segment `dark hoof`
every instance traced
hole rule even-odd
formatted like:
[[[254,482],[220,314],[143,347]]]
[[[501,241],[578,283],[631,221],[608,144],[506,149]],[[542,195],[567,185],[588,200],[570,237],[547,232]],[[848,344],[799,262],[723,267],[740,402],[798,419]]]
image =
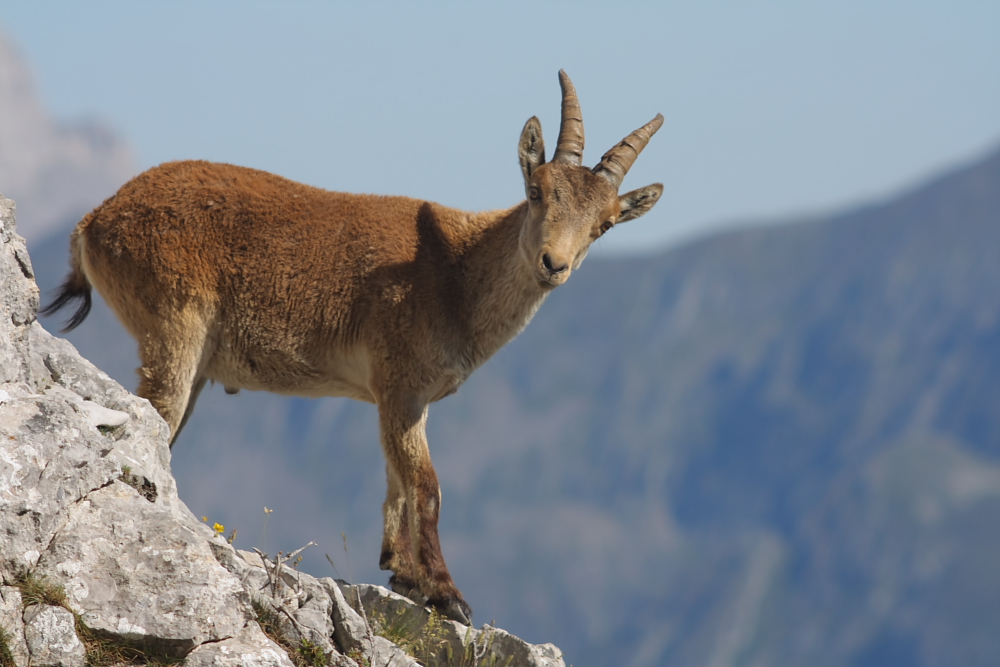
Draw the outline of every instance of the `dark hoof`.
[[[429,603],[442,615],[448,619],[468,626],[472,626],[472,611],[468,604],[462,599],[453,597],[440,601],[430,600]]]
[[[416,601],[420,599],[419,589],[416,583],[409,579],[393,573],[389,580],[389,585],[392,591],[398,594]]]

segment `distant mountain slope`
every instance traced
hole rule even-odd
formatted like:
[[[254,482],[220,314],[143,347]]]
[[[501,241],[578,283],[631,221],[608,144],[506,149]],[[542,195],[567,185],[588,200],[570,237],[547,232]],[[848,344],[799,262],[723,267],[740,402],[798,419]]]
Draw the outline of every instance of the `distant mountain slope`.
[[[747,665],[859,667],[994,665],[1000,657],[1000,409],[1000,151],[899,197],[813,222],[723,234],[652,258],[588,261],[566,286],[555,291],[528,329],[451,397],[432,408],[428,434],[443,487],[442,537],[452,571],[482,622],[494,619],[530,641],[555,641],[574,665]],[[203,397],[173,456],[181,494],[196,513],[239,528],[243,548],[292,549],[313,538],[322,548],[303,566],[322,575],[329,571],[321,551],[330,552],[345,578],[381,581],[376,569],[384,479],[373,409],[343,400],[297,400],[264,395],[224,396],[217,387]],[[100,311],[72,337],[85,355],[131,387],[134,343]],[[65,238],[32,252],[41,287],[52,288],[65,272]],[[276,509],[263,535],[263,506]],[[340,532],[348,534],[349,559],[340,548]]]
[[[128,144],[106,126],[93,120],[70,123],[52,120],[44,109],[29,68],[17,53],[11,41],[0,30],[0,192],[18,203],[18,232],[27,239],[31,247],[71,220],[78,218],[112,194],[136,172],[133,156]]]

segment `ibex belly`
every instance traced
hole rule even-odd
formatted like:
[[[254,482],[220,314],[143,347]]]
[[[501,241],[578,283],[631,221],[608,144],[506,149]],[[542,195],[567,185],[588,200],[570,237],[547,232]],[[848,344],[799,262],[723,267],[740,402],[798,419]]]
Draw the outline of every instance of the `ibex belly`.
[[[314,398],[330,396],[346,397],[367,402],[375,402],[369,388],[369,373],[367,356],[360,346],[331,353],[321,364],[313,364],[286,354],[272,351],[250,350],[237,351],[223,343],[218,346],[205,368],[206,377],[225,386],[228,391],[243,389],[254,391],[268,391],[286,395]]]

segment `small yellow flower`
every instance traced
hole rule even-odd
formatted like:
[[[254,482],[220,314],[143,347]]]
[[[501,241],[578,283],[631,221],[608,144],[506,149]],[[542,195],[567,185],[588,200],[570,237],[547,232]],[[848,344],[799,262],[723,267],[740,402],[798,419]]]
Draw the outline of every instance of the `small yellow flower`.
[[[219,523],[215,523],[213,527],[213,528],[216,533],[221,534],[225,532],[225,527]]]
[[[207,516],[203,516],[202,518],[203,522],[208,522],[208,518]]]

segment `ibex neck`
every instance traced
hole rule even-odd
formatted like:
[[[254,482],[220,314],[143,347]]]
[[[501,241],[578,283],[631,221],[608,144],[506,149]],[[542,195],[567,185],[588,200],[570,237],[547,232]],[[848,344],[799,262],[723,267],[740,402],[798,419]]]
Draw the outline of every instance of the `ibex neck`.
[[[527,201],[510,209],[481,213],[472,217],[475,225],[480,231],[464,253],[464,276],[465,292],[469,305],[469,338],[466,356],[474,369],[513,338],[528,324],[547,294],[537,283],[520,247],[521,230],[527,215]]]

